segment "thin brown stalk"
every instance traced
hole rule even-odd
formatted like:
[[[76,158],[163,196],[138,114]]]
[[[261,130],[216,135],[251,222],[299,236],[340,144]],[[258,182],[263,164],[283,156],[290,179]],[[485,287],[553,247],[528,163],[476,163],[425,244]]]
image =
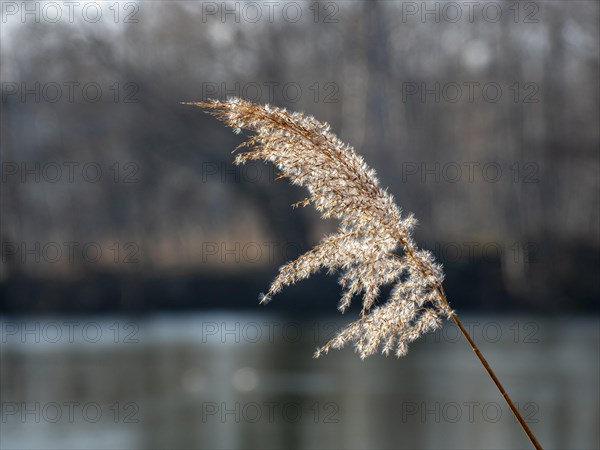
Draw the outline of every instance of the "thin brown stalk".
[[[454,311],[453,310],[451,317],[466,339],[474,352],[510,408],[513,414],[536,450],[543,450],[541,445],[525,421],[518,409],[515,405],[486,359],[473,340]],[[440,301],[448,305],[448,303],[446,296],[442,288],[436,288]]]
[[[543,450],[541,445],[525,421],[520,412],[503,386],[493,370],[485,358],[456,314],[456,312],[452,310],[450,317],[455,323],[468,342],[474,352],[508,405],[518,422],[536,450]],[[436,293],[440,302],[449,309],[451,309],[444,290],[441,284],[434,287]],[[412,259],[412,255],[409,249],[408,254]]]

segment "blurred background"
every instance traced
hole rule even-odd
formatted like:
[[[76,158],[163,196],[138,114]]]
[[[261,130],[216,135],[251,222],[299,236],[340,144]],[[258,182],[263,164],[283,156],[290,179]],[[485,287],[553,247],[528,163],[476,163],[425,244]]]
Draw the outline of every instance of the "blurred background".
[[[304,197],[302,190],[286,184],[269,165],[233,166],[231,151],[244,139],[198,109],[179,102],[235,96],[303,111],[331,124],[333,131],[363,155],[405,210],[414,212],[420,222],[415,238],[444,264],[448,297],[545,448],[599,449],[599,327],[600,267],[599,134],[599,3],[590,1],[476,2],[281,1],[1,2],[0,30],[1,131],[0,306],[0,449],[164,448],[199,449],[268,448],[519,449],[531,446],[466,342],[451,324],[415,343],[406,358],[376,356],[363,361],[348,348],[314,361],[312,352],[356,316],[358,304],[342,317],[335,309],[340,291],[336,278],[319,275],[286,290],[265,308],[256,304],[281,264],[302,254],[337,226],[310,209],[291,210],[290,205]]]

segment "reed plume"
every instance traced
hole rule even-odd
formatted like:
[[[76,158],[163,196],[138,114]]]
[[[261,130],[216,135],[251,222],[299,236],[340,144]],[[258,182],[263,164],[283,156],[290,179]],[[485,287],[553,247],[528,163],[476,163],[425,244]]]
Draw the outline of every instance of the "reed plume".
[[[211,109],[214,115],[225,122],[237,132],[243,129],[256,133],[240,147],[249,147],[249,151],[237,154],[235,164],[243,164],[251,160],[271,161],[293,184],[306,187],[310,195],[295,206],[313,204],[324,218],[334,218],[340,221],[337,233],[328,236],[312,249],[297,259],[282,266],[267,293],[261,295],[261,303],[266,303],[283,288],[305,278],[322,269],[339,273],[339,281],[343,289],[338,309],[345,312],[355,295],[362,295],[361,319],[345,327],[334,339],[317,350],[316,356],[352,341],[362,359],[381,349],[385,355],[393,351],[399,357],[407,353],[408,344],[424,333],[439,327],[443,316],[449,317],[451,312],[446,303],[441,302],[433,288],[442,284],[442,268],[429,252],[418,249],[412,238],[412,231],[416,222],[411,214],[403,215],[390,193],[381,188],[375,173],[352,148],[339,140],[326,125],[311,117],[267,105],[263,107],[238,98],[222,102],[215,100],[195,105]],[[387,302],[375,306],[381,286],[394,284]],[[398,249],[402,249],[403,255],[395,254]]]
[[[254,159],[273,163],[284,177],[293,184],[306,187],[310,196],[292,206],[314,205],[323,218],[334,218],[340,220],[337,232],[322,239],[318,245],[297,259],[282,266],[267,293],[260,296],[260,302],[265,303],[284,288],[324,269],[329,273],[339,273],[339,281],[343,290],[338,308],[344,313],[355,295],[362,296],[362,307],[359,320],[351,323],[336,336],[316,351],[315,357],[351,342],[362,359],[379,351],[386,355],[392,352],[399,358],[407,353],[409,344],[424,334],[440,327],[443,318],[453,319],[464,335],[536,448],[541,447],[485,359],[448,303],[442,286],[443,271],[430,252],[418,248],[411,235],[417,221],[411,213],[403,214],[391,194],[381,187],[375,173],[351,147],[341,141],[330,131],[330,127],[310,116],[269,105],[261,106],[239,98],[231,98],[225,101],[213,100],[186,103],[203,108],[239,133],[245,129],[254,134],[236,149],[248,148],[234,157],[237,165]],[[387,301],[377,304],[381,286],[393,285]]]

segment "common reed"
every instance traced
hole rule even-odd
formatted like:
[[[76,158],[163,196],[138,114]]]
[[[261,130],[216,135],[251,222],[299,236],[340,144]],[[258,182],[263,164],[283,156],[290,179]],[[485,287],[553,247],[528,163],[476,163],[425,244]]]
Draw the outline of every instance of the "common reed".
[[[536,449],[542,448],[491,368],[450,306],[442,287],[443,271],[430,252],[418,248],[412,236],[417,221],[411,213],[403,214],[390,193],[381,187],[375,173],[351,147],[338,139],[330,130],[329,125],[303,114],[268,105],[263,106],[238,98],[231,98],[226,101],[213,100],[186,103],[203,108],[239,133],[245,129],[254,134],[236,149],[248,148],[235,156],[235,164],[243,164],[254,159],[274,163],[283,178],[288,178],[293,184],[306,187],[310,195],[293,206],[313,205],[323,217],[339,219],[338,232],[323,238],[319,244],[305,254],[281,267],[267,293],[260,296],[260,303],[266,303],[284,288],[324,269],[331,273],[337,272],[343,290],[338,308],[344,313],[355,295],[362,295],[362,307],[359,319],[351,323],[336,336],[316,351],[315,357],[351,342],[362,359],[379,351],[386,355],[392,352],[399,357],[407,353],[409,344],[424,334],[440,327],[443,317],[453,320],[464,335]],[[392,285],[388,300],[377,305],[381,286]]]

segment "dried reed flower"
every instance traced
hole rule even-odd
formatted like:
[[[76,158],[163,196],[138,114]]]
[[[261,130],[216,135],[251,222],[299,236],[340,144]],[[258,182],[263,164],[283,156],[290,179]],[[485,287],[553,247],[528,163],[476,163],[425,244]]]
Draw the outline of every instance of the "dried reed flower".
[[[348,308],[354,295],[362,295],[361,319],[350,324],[316,352],[315,357],[353,342],[362,359],[380,350],[386,355],[393,351],[399,357],[406,354],[408,345],[423,334],[438,328],[443,317],[452,319],[459,328],[536,449],[541,450],[541,446],[488,363],[449,304],[442,287],[443,275],[442,268],[429,252],[418,249],[411,236],[416,220],[411,214],[403,215],[395,203],[393,196],[379,186],[375,173],[352,148],[339,140],[330,130],[329,126],[303,114],[268,105],[261,106],[239,98],[231,98],[226,101],[213,100],[184,103],[204,108],[238,132],[244,129],[255,133],[250,139],[238,147],[248,147],[249,151],[238,154],[234,162],[241,165],[250,160],[264,160],[272,163],[294,184],[307,187],[310,196],[293,206],[305,206],[312,203],[324,218],[337,218],[340,222],[337,233],[326,237],[314,248],[297,259],[282,266],[267,293],[261,295],[261,303],[267,302],[284,287],[306,278],[322,269],[339,273],[343,293],[338,307],[343,312]],[[382,305],[375,305],[381,286],[394,284],[389,297]]]
[[[353,341],[362,359],[380,350],[386,355],[393,351],[399,357],[406,354],[409,344],[423,334],[439,328],[442,316],[449,317],[451,312],[446,302],[441,301],[436,289],[443,281],[442,268],[428,251],[418,249],[411,236],[416,221],[412,214],[403,215],[389,192],[381,188],[375,173],[351,147],[343,143],[331,132],[329,126],[303,114],[268,105],[262,106],[237,98],[224,101],[213,100],[191,104],[210,109],[211,113],[238,132],[243,129],[256,133],[241,146],[250,150],[236,155],[235,164],[243,164],[251,159],[272,162],[293,184],[307,187],[310,196],[294,206],[313,204],[323,218],[337,218],[340,222],[337,233],[326,237],[310,251],[281,267],[267,293],[261,295],[261,303],[267,302],[284,287],[306,278],[322,269],[339,273],[339,281],[343,289],[338,309],[343,312],[348,308],[354,295],[362,295],[361,319],[352,323],[316,352],[315,357]],[[375,306],[381,286],[394,284],[387,302]],[[398,249],[402,249],[402,255],[395,254]]]

